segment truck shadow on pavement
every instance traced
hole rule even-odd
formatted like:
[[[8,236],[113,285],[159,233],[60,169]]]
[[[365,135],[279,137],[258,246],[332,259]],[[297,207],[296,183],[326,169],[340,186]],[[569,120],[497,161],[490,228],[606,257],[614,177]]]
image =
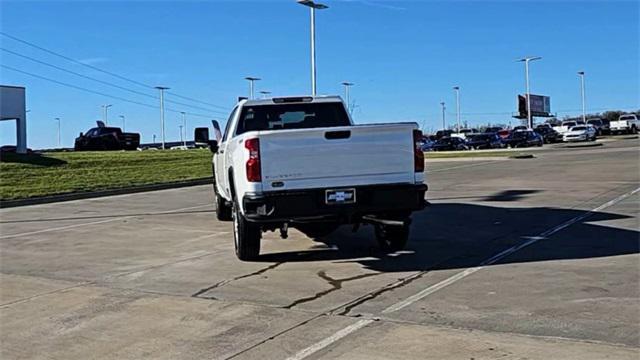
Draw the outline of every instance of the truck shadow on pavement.
[[[534,238],[539,241],[491,265],[560,260],[596,258],[640,253],[640,231],[612,227],[599,222],[627,219],[631,216],[600,212],[595,212],[546,238],[541,238],[541,234],[568,221],[585,216],[588,212],[579,210],[538,207],[530,208],[514,208],[456,203],[435,203],[422,211],[414,213],[410,239],[405,250],[390,254],[385,254],[379,251],[370,225],[353,234],[350,228],[344,227],[320,241],[327,246],[307,250],[265,254],[257,260],[263,262],[296,262],[319,261],[353,262],[362,264],[365,268],[380,272],[424,271],[475,267],[500,252]]]

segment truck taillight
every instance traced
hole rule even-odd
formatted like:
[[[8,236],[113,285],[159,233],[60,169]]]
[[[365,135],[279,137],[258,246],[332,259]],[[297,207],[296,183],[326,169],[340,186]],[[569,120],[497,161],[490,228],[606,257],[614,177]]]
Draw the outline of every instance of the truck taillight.
[[[422,132],[417,129],[413,130],[414,154],[414,172],[424,172],[424,154],[421,148]]]
[[[247,181],[252,182],[261,182],[260,150],[259,142],[259,138],[254,138],[245,140],[245,148],[249,150],[249,158],[246,163],[246,173]]]

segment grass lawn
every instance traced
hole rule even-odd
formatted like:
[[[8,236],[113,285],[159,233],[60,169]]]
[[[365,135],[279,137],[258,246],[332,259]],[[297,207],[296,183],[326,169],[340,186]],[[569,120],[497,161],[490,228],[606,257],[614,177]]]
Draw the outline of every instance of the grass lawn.
[[[525,155],[529,153],[518,151],[457,151],[455,152],[425,152],[425,159],[448,158],[454,158],[477,157],[509,157],[514,156]]]
[[[2,154],[0,160],[0,200],[25,198],[48,195],[129,187],[133,185],[145,185],[208,177],[211,177],[211,153],[205,148],[185,151],[165,151],[59,152],[46,153],[39,155]]]

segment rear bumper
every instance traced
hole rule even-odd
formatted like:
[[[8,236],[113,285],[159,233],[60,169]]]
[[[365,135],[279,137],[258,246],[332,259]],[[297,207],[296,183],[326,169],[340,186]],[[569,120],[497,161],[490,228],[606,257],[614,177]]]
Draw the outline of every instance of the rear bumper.
[[[410,212],[423,209],[426,203],[424,197],[428,188],[426,184],[393,184],[389,185],[355,186],[356,192],[356,202],[352,204],[325,204],[325,188],[298,190],[278,191],[259,194],[248,194],[244,196],[243,201],[244,215],[247,220],[255,222],[311,221],[333,219],[347,223],[364,215]]]

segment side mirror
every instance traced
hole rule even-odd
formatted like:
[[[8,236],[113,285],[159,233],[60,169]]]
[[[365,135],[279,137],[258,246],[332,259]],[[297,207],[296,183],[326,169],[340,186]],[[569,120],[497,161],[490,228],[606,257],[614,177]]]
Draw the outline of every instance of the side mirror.
[[[217,140],[209,140],[208,143],[210,151],[215,154],[218,150],[218,144]]]

